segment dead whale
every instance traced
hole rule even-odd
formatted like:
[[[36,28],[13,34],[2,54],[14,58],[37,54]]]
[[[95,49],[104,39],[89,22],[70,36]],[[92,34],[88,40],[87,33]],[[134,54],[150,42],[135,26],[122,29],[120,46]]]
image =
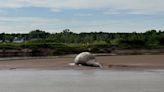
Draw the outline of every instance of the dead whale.
[[[89,66],[98,67],[102,67],[100,63],[96,62],[96,59],[94,55],[89,52],[83,52],[79,54],[75,57],[74,61],[75,65],[80,65]]]

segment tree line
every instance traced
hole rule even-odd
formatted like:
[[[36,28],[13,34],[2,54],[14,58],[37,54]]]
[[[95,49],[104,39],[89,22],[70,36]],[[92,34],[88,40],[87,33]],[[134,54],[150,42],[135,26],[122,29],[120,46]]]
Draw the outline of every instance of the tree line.
[[[30,43],[43,43],[41,44],[46,43],[50,44],[52,43],[65,44],[69,44],[69,46],[91,46],[104,47],[123,48],[163,48],[164,46],[164,31],[150,30],[143,33],[139,33],[135,32],[131,33],[116,33],[98,32],[94,32],[86,33],[88,32],[77,33],[71,32],[70,29],[64,29],[62,32],[58,33],[50,33],[45,31],[39,30],[34,30],[28,33],[21,33],[23,34],[17,33],[0,33],[0,44],[15,43],[13,44],[19,43],[17,44]]]

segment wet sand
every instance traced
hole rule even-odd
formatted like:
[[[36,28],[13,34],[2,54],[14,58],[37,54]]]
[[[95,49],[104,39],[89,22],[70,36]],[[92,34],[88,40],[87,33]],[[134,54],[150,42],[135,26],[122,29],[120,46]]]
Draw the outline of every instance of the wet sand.
[[[0,61],[0,69],[5,70],[11,69],[9,70],[17,69],[53,69],[63,69],[61,70],[70,69],[95,69],[95,68],[96,67],[89,67],[81,66],[83,67],[75,66],[69,66],[68,64],[73,62],[75,55],[68,55],[68,56],[50,57],[44,57],[38,58],[40,57],[34,58],[18,58],[14,59],[10,58],[6,59],[1,58]],[[164,55],[135,55],[117,56],[101,55],[97,55],[96,57],[97,61],[101,63],[103,66],[102,70],[103,69],[148,69],[146,68],[153,69],[164,69]],[[96,68],[97,69],[99,69],[100,68]]]
[[[29,70],[25,69],[27,70],[0,70],[0,92],[163,92],[164,90],[164,86],[163,88],[164,82],[164,77],[163,79],[164,74],[164,70],[160,70],[142,71],[124,71],[104,70]]]

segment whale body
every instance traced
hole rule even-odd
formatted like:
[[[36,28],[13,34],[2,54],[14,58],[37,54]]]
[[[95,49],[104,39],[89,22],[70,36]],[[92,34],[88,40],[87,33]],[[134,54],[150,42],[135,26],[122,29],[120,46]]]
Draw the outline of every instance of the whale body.
[[[81,65],[90,66],[97,67],[101,67],[101,64],[97,62],[96,63],[96,59],[94,55],[89,52],[83,52],[79,54],[75,57],[74,62],[76,65]]]

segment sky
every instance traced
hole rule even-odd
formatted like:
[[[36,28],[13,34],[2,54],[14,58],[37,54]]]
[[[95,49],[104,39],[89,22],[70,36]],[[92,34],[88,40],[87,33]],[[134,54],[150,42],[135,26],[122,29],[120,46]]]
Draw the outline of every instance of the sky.
[[[79,33],[80,32],[97,32],[101,31],[106,32],[144,32],[151,29],[162,30],[164,29],[164,0],[0,0],[0,33],[4,32],[7,33],[27,33],[33,30],[38,29],[53,33],[57,32],[61,32],[64,29],[69,29],[73,32]]]

